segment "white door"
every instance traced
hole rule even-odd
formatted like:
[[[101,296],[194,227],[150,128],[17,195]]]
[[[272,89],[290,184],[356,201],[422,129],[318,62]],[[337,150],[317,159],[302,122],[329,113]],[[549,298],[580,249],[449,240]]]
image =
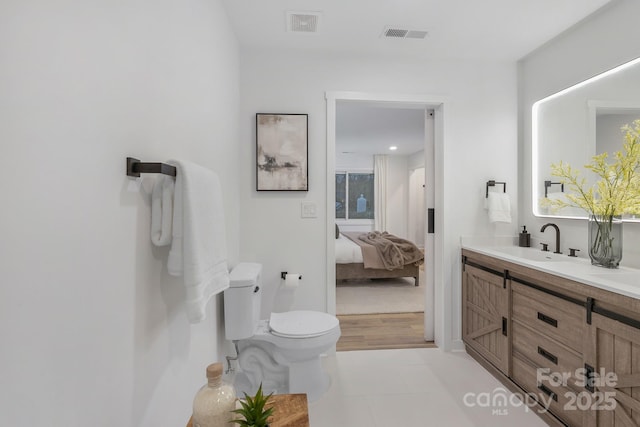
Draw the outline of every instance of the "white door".
[[[425,340],[434,340],[435,336],[435,318],[434,314],[435,306],[435,245],[434,230],[429,231],[429,222],[428,211],[435,208],[435,123],[436,115],[440,110],[425,109],[425,144],[424,195],[425,205],[424,209],[425,215],[423,233],[425,241],[424,247],[425,251],[424,269],[425,289],[425,318]]]
[[[426,235],[426,218],[425,195],[425,167],[420,167],[410,171],[409,182],[409,198],[408,231],[408,239],[415,242],[418,247],[424,248]]]

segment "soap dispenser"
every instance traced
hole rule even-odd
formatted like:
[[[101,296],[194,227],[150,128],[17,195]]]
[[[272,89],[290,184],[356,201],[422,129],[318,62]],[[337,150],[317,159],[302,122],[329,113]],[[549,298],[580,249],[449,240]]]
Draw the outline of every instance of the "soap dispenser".
[[[530,233],[527,232],[526,227],[527,226],[523,226],[523,230],[519,235],[519,246],[522,247],[530,247]]]

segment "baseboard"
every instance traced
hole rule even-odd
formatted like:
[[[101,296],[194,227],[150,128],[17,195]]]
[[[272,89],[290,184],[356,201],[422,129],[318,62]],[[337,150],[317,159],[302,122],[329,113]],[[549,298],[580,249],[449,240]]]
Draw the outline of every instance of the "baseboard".
[[[453,340],[451,344],[451,351],[454,352],[466,352],[466,350],[464,342],[460,339],[456,340]]]

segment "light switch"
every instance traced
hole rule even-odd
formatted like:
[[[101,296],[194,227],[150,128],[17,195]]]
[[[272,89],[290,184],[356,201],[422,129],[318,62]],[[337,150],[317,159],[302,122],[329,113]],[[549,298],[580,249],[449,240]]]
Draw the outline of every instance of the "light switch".
[[[316,218],[317,216],[317,206],[315,202],[301,202],[301,218]]]

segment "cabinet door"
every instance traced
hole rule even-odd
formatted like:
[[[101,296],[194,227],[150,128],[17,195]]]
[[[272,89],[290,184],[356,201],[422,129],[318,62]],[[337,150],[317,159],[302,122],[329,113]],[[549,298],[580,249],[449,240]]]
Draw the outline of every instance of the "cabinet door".
[[[628,325],[594,313],[589,330],[590,345],[585,348],[585,363],[594,368],[597,375],[594,386],[596,392],[589,401],[593,404],[601,402],[600,408],[591,408],[587,415],[589,419],[588,426],[617,427],[627,427],[640,426],[640,329]]]
[[[465,264],[462,281],[463,315],[462,335],[464,342],[470,347],[490,362],[504,373],[508,374],[509,343],[506,329],[508,324],[508,293],[504,286],[504,277]]]

